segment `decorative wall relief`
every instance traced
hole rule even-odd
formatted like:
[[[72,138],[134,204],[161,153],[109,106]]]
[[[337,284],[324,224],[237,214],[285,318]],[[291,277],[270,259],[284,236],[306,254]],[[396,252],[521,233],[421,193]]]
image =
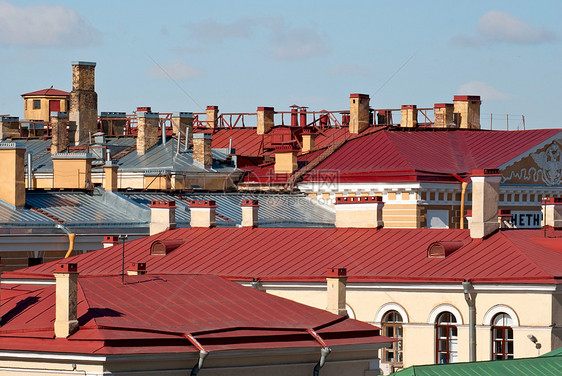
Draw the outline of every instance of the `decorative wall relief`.
[[[548,186],[553,186],[562,184],[562,148],[559,142],[555,141],[544,148],[526,157],[506,168],[503,172],[502,183],[537,184],[544,184]]]

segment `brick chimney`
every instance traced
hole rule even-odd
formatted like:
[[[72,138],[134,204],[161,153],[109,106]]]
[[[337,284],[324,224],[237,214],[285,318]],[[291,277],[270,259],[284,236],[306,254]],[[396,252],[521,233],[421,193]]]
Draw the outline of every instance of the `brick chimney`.
[[[69,118],[68,113],[64,112],[50,112],[51,124],[51,146],[50,151],[51,155],[65,151],[68,147],[69,143],[69,140],[67,132],[67,126]]]
[[[562,197],[549,197],[543,201],[542,208],[543,213],[543,217],[542,226],[549,226],[558,229],[562,228]]]
[[[53,188],[74,189],[87,189],[91,182],[91,170],[93,157],[92,154],[86,153],[59,153],[52,156],[53,168]]]
[[[131,276],[138,275],[143,275],[147,274],[146,263],[142,262],[131,262],[128,267],[127,270],[127,275]]]
[[[328,268],[326,277],[327,285],[327,306],[326,310],[337,315],[347,315],[346,302],[346,291],[347,273],[346,268]]]
[[[369,196],[361,197],[337,197],[335,205],[336,213],[336,217],[335,226],[339,228],[376,228],[383,227],[382,215],[382,211],[384,204],[381,196]]]
[[[213,129],[218,127],[218,122],[219,110],[218,106],[207,106],[206,111],[206,123],[209,128],[213,128]]]
[[[308,153],[313,150],[315,149],[315,141],[317,134],[315,128],[308,127],[303,129],[302,134],[302,153]]]
[[[216,226],[216,210],[217,206],[215,200],[191,200],[190,203],[190,225],[192,228],[201,227],[210,228]]]
[[[481,103],[480,96],[466,95],[455,95],[453,100],[455,121],[457,127],[467,129],[480,129],[480,109]]]
[[[417,127],[418,122],[417,121],[417,106],[415,105],[402,105],[401,108],[401,125],[399,125],[403,128],[413,128]]]
[[[107,161],[105,165],[103,166],[104,170],[104,179],[103,188],[107,191],[118,191],[118,165],[114,164],[110,161]]]
[[[69,136],[75,144],[88,137],[90,132],[94,134],[97,130],[97,111],[98,99],[95,90],[95,62],[86,62],[78,61],[72,63],[72,90],[70,93],[70,107],[69,120],[76,124],[75,133]]]
[[[472,186],[472,217],[469,225],[471,238],[485,238],[491,234],[499,228],[498,215],[498,203],[501,175],[498,169],[480,169],[478,170],[473,170],[471,174]]]
[[[124,112],[101,112],[100,117],[102,125],[102,130],[105,134],[109,136],[124,135],[127,122],[126,113]]]
[[[258,227],[258,213],[259,207],[258,200],[250,199],[244,199],[241,204],[242,214],[242,227]]]
[[[298,165],[297,158],[298,150],[294,144],[286,144],[282,145],[275,145],[275,152],[274,156],[275,160],[274,170],[275,174],[291,174],[298,169]]]
[[[103,244],[103,248],[108,248],[118,244],[119,242],[118,236],[112,235],[107,235],[106,237],[105,235],[102,244]]]
[[[164,201],[152,200],[150,207],[151,216],[150,229],[149,233],[152,235],[168,230],[172,230],[176,228],[176,217],[175,212],[176,208],[175,201]]]
[[[274,107],[257,107],[257,134],[262,135],[268,133],[274,126],[274,113],[275,115]]]
[[[23,144],[17,143],[0,143],[0,171],[2,171],[3,178],[0,181],[0,199],[16,207],[24,207],[26,199],[25,186],[25,172],[24,161],[26,149]]]
[[[212,135],[207,133],[195,133],[193,136],[193,159],[203,165],[203,169],[208,169],[212,168],[213,159],[212,152]]]
[[[148,111],[137,111],[137,154],[142,155],[148,150],[152,147],[158,144],[159,139],[158,135],[159,127],[159,114]]]
[[[435,103],[434,106],[434,127],[439,128],[452,128],[456,127],[454,120],[454,105],[451,103]]]
[[[187,139],[188,147],[192,147],[193,143],[193,112],[174,112],[172,115],[172,124],[173,132],[176,136],[178,140],[185,140],[186,134],[187,131]]]
[[[77,264],[73,263],[67,264],[57,264],[54,274],[56,281],[56,316],[54,326],[55,338],[65,338],[71,335],[78,329],[77,310],[77,289],[78,271]]]
[[[369,95],[363,94],[356,94],[350,94],[350,111],[349,132],[352,134],[358,134],[362,132],[369,127],[369,102],[370,100]]]
[[[20,137],[19,128],[19,117],[10,117],[2,116],[0,119],[0,141],[9,138],[15,138]]]

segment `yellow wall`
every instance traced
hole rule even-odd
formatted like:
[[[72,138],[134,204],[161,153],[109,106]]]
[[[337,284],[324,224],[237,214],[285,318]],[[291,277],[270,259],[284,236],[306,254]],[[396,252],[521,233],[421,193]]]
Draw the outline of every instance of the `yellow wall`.
[[[60,96],[51,96],[47,97],[43,96],[35,96],[31,97],[24,97],[24,118],[28,120],[40,120],[48,122],[50,120],[49,101],[58,100],[60,103],[60,112],[68,112],[68,99],[64,97]],[[34,100],[40,100],[40,109],[33,109],[33,104]]]

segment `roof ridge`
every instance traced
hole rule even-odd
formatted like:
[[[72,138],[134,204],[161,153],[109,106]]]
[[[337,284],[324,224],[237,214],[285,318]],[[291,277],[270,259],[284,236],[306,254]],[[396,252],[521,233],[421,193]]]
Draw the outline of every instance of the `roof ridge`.
[[[515,248],[527,259],[540,270],[549,277],[553,278],[555,276],[548,272],[541,266],[532,258],[515,243],[507,236],[506,237],[506,232],[500,231],[497,232],[500,234]]]

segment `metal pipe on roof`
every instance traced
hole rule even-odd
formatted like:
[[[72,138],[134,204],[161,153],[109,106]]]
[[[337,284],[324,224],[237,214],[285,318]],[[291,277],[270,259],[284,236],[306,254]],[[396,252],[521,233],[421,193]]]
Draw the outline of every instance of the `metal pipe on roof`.
[[[33,153],[29,152],[27,154],[27,189],[32,189],[33,186],[32,181],[33,177],[32,168],[32,154]]]
[[[468,305],[469,309],[469,362],[476,362],[476,317],[475,302],[476,294],[474,290],[473,286],[470,280],[466,280],[462,282],[465,299]]]
[[[161,130],[162,136],[162,144],[165,145],[166,145],[166,126],[165,122],[162,122],[162,132]]]
[[[321,357],[319,361],[315,366],[313,372],[313,376],[318,376],[321,368],[324,366],[327,356],[330,354],[331,350],[329,347],[323,347],[321,350]]]
[[[468,182],[462,182],[461,185],[461,198],[460,217],[460,229],[464,229],[464,213],[465,201],[466,191],[468,184]]]

